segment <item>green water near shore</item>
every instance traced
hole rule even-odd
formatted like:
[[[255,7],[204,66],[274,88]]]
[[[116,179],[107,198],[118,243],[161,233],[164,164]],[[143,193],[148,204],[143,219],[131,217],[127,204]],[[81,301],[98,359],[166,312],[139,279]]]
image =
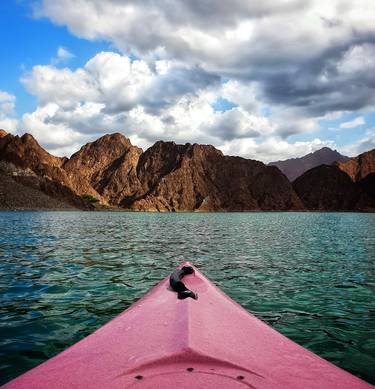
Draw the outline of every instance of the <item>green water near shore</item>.
[[[90,333],[129,306],[181,262],[187,260],[199,267],[205,274],[229,295],[250,311],[293,340],[339,366],[370,382],[375,382],[375,215],[352,213],[198,213],[163,214],[143,213],[32,212],[0,212],[0,365],[1,384],[56,354]]]

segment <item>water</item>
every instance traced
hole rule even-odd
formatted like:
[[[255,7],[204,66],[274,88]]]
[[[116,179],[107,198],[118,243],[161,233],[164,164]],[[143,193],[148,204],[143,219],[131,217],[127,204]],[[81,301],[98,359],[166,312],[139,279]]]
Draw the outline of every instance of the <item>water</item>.
[[[58,212],[0,212],[0,328],[0,383],[5,382],[56,354],[87,335],[125,309],[183,260],[191,261],[228,294],[250,311],[290,338],[339,366],[375,384],[375,215],[350,213],[184,213],[180,214]]]

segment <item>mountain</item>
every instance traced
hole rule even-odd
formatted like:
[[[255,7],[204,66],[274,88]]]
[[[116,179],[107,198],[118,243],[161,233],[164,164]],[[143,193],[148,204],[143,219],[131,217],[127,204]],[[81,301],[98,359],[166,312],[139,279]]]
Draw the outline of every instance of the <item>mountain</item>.
[[[31,135],[26,134],[21,137],[5,134],[0,140],[0,158],[3,174],[25,185],[30,185],[46,194],[80,208],[84,208],[85,200],[99,200],[101,204],[135,210],[168,211],[215,210],[301,210],[303,206],[292,186],[283,174],[275,167],[267,166],[260,162],[237,157],[224,156],[220,151],[209,145],[188,144],[178,145],[173,142],[158,142],[146,151],[132,145],[129,139],[120,134],[105,135],[97,140],[84,146],[69,159],[54,157],[43,149]]]
[[[224,156],[221,151],[209,145],[188,144],[178,145],[173,142],[163,142],[159,141],[141,155],[137,167],[137,175],[139,182],[139,188],[135,195],[124,197],[121,205],[132,209],[165,211],[186,210],[276,210],[303,209],[301,202],[286,178],[275,167],[268,167],[260,162],[237,157]]]
[[[271,162],[267,165],[273,166],[277,166],[288,178],[292,182],[298,177],[308,170],[317,166],[325,164],[329,165],[336,161],[342,161],[344,162],[349,160],[349,158],[340,154],[335,150],[333,150],[327,147],[321,149],[312,153],[308,154],[303,157],[299,158],[294,158],[282,161]]]
[[[363,179],[371,173],[375,173],[375,149],[374,149],[367,152],[363,153],[356,157],[348,159],[347,161],[338,161],[335,163],[338,167],[341,170],[348,174],[354,182],[356,182]]]
[[[308,210],[349,211],[349,210],[364,211],[375,211],[375,197],[370,193],[373,188],[374,180],[369,177],[363,182],[354,183],[347,174],[336,166],[332,165],[322,165],[309,170],[299,177],[293,183],[293,187]]]
[[[0,170],[0,209],[7,209],[11,210],[18,209],[77,209],[75,208],[90,209],[80,198],[75,204],[68,200],[67,199],[68,195],[66,194],[59,199],[59,196],[53,195],[49,195],[40,189],[40,184],[38,178],[22,177],[12,177]]]
[[[0,208],[14,209],[23,208],[65,208],[96,209],[100,207],[144,211],[237,211],[260,210],[320,210],[339,211],[344,210],[375,211],[375,149],[349,160],[329,165],[324,164],[307,170],[291,184],[285,175],[275,166],[266,165],[258,161],[225,155],[213,146],[188,143],[181,145],[171,142],[159,141],[145,151],[131,144],[130,140],[118,133],[105,135],[93,142],[87,144],[69,158],[55,157],[42,148],[31,135],[15,136],[0,130]],[[327,148],[295,161],[302,160],[305,167],[309,161],[341,155]]]
[[[62,166],[67,159],[53,156],[43,149],[31,135],[26,134],[21,137],[10,134],[4,134],[0,139],[0,171],[1,175],[0,188],[2,195],[2,201],[0,204],[0,208],[69,208],[92,209],[92,205],[83,200],[72,188],[71,181]],[[25,199],[22,206],[22,197]],[[38,194],[40,198],[37,200]]]
[[[68,160],[64,163],[63,168],[70,178],[72,187],[79,195],[90,194],[99,199],[105,204],[109,204],[118,205],[123,197],[133,195],[139,186],[139,182],[137,178],[136,170],[139,158],[142,153],[142,149],[132,145],[129,139],[118,133],[106,135],[91,143],[86,144]]]

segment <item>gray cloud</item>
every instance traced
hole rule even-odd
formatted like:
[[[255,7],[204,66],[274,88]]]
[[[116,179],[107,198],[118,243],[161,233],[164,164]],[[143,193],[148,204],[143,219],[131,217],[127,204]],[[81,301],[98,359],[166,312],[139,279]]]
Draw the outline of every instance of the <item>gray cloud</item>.
[[[34,13],[66,27],[74,34],[82,38],[106,40],[117,47],[123,55],[110,52],[97,53],[84,67],[74,70],[38,65],[21,79],[28,91],[37,97],[39,105],[35,112],[24,115],[23,124],[42,136],[46,143],[63,150],[68,140],[73,144],[103,132],[122,131],[144,146],[159,139],[173,139],[177,141],[200,141],[214,144],[230,152],[237,149],[240,155],[265,157],[268,148],[274,154],[272,159],[312,150],[326,143],[318,140],[288,144],[288,137],[295,134],[312,133],[319,129],[319,120],[326,115],[341,111],[373,110],[375,106],[375,21],[375,2],[371,0],[287,0],[254,2],[239,0],[226,1],[140,0],[40,0]],[[221,98],[230,101],[236,107],[224,112],[214,112],[214,102]],[[131,53],[141,58],[133,62],[126,56]]]
[[[268,104],[279,104],[301,108],[301,115],[320,116],[335,110],[356,110],[374,105],[374,79],[369,71],[365,73],[358,70],[350,74],[338,74],[337,65],[344,54],[354,46],[375,45],[375,3],[371,0],[348,1],[344,0],[333,0],[328,3],[324,0],[290,0],[250,2],[240,0],[224,1],[211,0],[202,2],[198,0],[189,1],[163,0],[156,2],[149,0],[84,0],[71,6],[72,0],[42,0],[35,13],[48,17],[56,23],[66,25],[74,33],[81,37],[107,39],[126,52],[132,51],[144,57],[162,57],[184,62],[190,70],[181,70],[157,81],[162,87],[154,86],[153,91],[160,91],[157,95],[147,94],[142,101],[152,112],[170,104],[182,93],[191,93],[220,77],[257,82]],[[132,108],[125,102],[121,107],[106,107],[115,110]]]

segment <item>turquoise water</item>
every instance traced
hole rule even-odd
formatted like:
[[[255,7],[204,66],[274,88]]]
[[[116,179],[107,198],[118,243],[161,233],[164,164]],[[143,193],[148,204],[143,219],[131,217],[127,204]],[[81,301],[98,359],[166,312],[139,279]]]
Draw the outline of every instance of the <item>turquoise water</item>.
[[[130,305],[182,261],[189,260],[197,266],[229,295],[259,317],[287,336],[337,365],[370,382],[375,382],[375,214],[339,213],[184,213],[180,214],[59,212],[0,212],[0,327],[0,376],[3,383],[54,355],[93,331]]]

